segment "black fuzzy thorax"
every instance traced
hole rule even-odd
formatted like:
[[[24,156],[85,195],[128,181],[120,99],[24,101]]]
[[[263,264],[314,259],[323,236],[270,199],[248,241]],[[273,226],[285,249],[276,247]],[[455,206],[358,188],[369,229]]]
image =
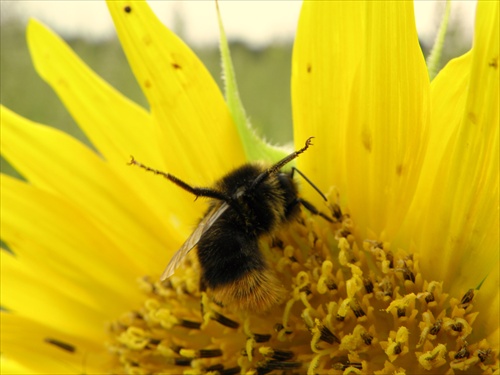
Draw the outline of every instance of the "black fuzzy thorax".
[[[258,176],[266,170],[263,166],[256,164],[247,164],[231,172],[216,183],[216,189],[231,197],[230,207],[221,215],[208,231],[203,234],[198,244],[198,256],[202,271],[202,284],[211,288],[222,286],[233,282],[249,272],[261,272],[265,267],[265,260],[258,246],[259,238],[264,235],[271,234],[274,230],[297,214],[299,210],[297,199],[297,188],[289,173],[280,172],[270,176],[256,186],[252,185]],[[217,208],[222,203],[214,199],[210,205],[208,212]]]

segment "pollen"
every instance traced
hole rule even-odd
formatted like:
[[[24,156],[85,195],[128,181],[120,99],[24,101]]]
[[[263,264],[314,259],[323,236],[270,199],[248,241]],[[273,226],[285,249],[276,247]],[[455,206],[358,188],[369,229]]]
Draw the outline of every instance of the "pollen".
[[[164,282],[147,276],[138,281],[144,296],[144,303],[133,311],[126,312],[109,325],[109,349],[120,365],[115,372],[131,374],[207,374],[215,375],[252,374],[411,374],[496,373],[499,367],[498,354],[488,342],[475,331],[474,323],[480,312],[474,309],[474,296],[479,291],[471,289],[460,295],[448,295],[440,280],[424,280],[419,265],[418,253],[408,254],[402,250],[392,251],[390,244],[355,238],[354,222],[345,214],[335,223],[327,223],[324,219],[304,213],[299,220],[285,228],[272,238],[262,240],[259,247],[268,261],[269,268],[282,283],[285,292],[282,300],[270,310],[259,314],[216,303],[210,294],[199,290],[199,266],[194,255],[188,258],[176,273]]]

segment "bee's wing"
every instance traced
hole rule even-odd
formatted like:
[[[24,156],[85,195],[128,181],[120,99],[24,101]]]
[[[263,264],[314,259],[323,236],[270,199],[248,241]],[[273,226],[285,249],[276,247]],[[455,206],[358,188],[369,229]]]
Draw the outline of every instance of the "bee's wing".
[[[159,279],[163,281],[172,275],[183,259],[197,244],[202,236],[229,207],[228,203],[224,202],[218,207],[211,211],[202,219],[197,227],[180,248],[173,256]]]

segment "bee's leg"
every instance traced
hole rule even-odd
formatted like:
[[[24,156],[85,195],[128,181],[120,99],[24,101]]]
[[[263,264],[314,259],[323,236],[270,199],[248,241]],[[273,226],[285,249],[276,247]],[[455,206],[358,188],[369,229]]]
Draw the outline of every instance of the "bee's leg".
[[[294,167],[292,167],[291,170],[292,170],[291,175],[292,180],[293,178],[293,176],[295,172],[296,172],[309,183],[310,186],[315,189],[318,194],[322,197],[324,201],[328,201],[326,197],[316,185],[304,174],[301,171]]]
[[[291,177],[293,178],[294,173],[296,172],[309,183],[310,186],[314,188],[323,199],[324,201],[328,202],[327,198],[319,189],[308,177],[295,167],[292,167]],[[298,198],[298,203],[300,203],[307,209],[312,213],[320,216],[324,218],[329,221],[334,222],[329,216],[328,218],[322,213],[314,207],[311,203],[300,198]],[[343,215],[340,208],[338,204],[329,205],[333,215],[336,220],[339,221],[341,220]]]
[[[314,215],[317,215],[323,218],[329,222],[336,222],[336,221],[326,214],[320,211],[311,203],[301,198],[297,198],[297,203],[300,204]]]
[[[204,187],[194,187],[183,181],[171,174],[152,168],[141,163],[137,161],[132,157],[128,165],[134,165],[139,167],[149,172],[159,175],[163,177],[185,190],[196,196],[196,198],[200,197],[204,197],[211,198],[228,202],[232,199],[230,197],[215,189]]]
[[[312,139],[315,137],[309,137],[306,141],[304,147],[290,154],[273,165],[267,169],[262,173],[255,178],[250,186],[249,186],[247,191],[252,191],[271,175],[276,173],[284,166],[304,152],[312,145]]]

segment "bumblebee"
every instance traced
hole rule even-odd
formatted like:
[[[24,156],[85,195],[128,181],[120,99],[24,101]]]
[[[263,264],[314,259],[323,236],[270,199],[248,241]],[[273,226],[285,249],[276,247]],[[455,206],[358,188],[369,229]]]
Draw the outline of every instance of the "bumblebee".
[[[326,202],[326,197],[301,173],[293,167],[290,172],[281,172],[283,167],[308,149],[312,144],[312,136],[306,142],[304,147],[290,154],[271,166],[253,163],[243,165],[224,176],[211,187],[194,187],[172,175],[152,169],[132,159],[129,163],[163,176],[183,189],[198,197],[210,198],[208,209],[196,228],[172,258],[161,276],[162,281],[171,276],[189,252],[195,247],[201,271],[200,280],[200,290],[207,290],[216,303],[240,310],[262,312],[281,302],[286,293],[284,287],[275,274],[269,267],[264,256],[259,248],[259,239],[274,233],[299,215],[300,205],[332,222],[328,216],[320,212],[311,204],[298,196],[298,187],[293,177],[295,171],[305,178],[319,193]]]

